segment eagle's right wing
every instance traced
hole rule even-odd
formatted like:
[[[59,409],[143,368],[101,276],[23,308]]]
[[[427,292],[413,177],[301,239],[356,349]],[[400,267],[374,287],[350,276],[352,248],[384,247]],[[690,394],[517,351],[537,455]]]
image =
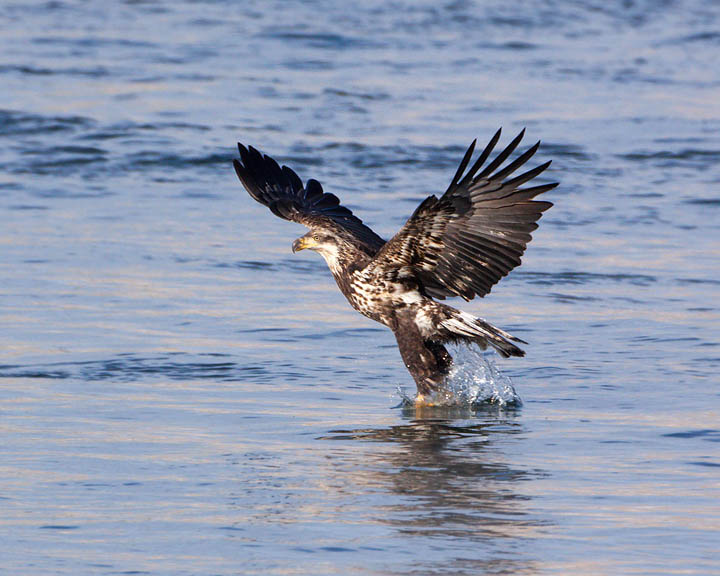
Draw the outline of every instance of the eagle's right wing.
[[[541,173],[549,166],[548,162],[510,179],[506,179],[532,157],[539,146],[539,142],[505,166],[501,166],[519,144],[524,134],[524,130],[480,172],[500,137],[499,129],[470,169],[463,175],[473,154],[475,142],[468,149],[448,189],[440,199],[433,195],[424,200],[403,227],[378,253],[369,266],[377,273],[415,278],[429,295],[439,298],[458,295],[468,300],[488,294],[494,284],[521,263],[520,259],[543,212],[552,206],[551,202],[533,201],[534,197],[555,187],[557,183],[524,188],[519,187]]]
[[[275,160],[252,147],[247,148],[238,142],[240,159],[233,160],[235,170],[244,187],[255,200],[268,207],[276,215],[284,219],[300,223],[308,227],[332,223],[350,232],[356,239],[367,247],[369,253],[373,255],[386,243],[347,208],[341,205],[339,199],[333,194],[324,192],[321,185],[317,180],[309,179],[305,186],[294,171],[286,166],[280,167]]]

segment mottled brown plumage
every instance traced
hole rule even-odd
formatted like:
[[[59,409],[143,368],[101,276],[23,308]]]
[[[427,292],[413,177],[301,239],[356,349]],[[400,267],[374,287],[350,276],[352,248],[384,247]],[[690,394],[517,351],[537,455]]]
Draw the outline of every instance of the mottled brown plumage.
[[[251,196],[281,218],[305,224],[311,231],[293,243],[293,251],[310,248],[323,255],[340,289],[353,307],[364,315],[388,326],[395,334],[401,355],[422,395],[439,387],[453,362],[444,344],[450,342],[474,342],[484,349],[488,344],[504,356],[523,356],[524,352],[513,343],[522,341],[480,319],[434,300],[457,296],[469,300],[486,295],[498,281],[518,265],[540,217],[553,204],[533,198],[555,187],[557,183],[520,188],[550,166],[549,162],[508,179],[537,152],[539,142],[503,166],[523,138],[524,130],[485,166],[500,137],[500,129],[469,168],[476,142],[470,146],[446,192],[439,198],[433,195],[425,199],[395,236],[387,243],[365,225],[332,194],[324,192],[319,182],[311,179],[304,185],[294,171],[252,148],[239,145],[240,159],[233,162],[238,176]]]

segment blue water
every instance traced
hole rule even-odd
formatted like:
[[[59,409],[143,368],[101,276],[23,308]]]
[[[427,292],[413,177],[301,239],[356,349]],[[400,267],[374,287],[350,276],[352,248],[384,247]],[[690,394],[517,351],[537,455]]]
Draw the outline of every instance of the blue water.
[[[357,6],[328,2],[1,2],[0,16],[0,572],[10,574],[296,575],[637,574],[720,574],[720,82],[720,6],[708,1],[491,2],[367,2]],[[302,227],[276,219],[242,190],[231,167],[236,140],[257,146],[335,193],[383,236],[390,237],[426,195],[444,191],[469,141],[488,139],[502,125],[505,141],[526,126],[528,144],[543,139],[537,162],[554,159],[546,178],[561,181],[521,266],[480,301],[453,303],[529,341],[526,358],[493,361],[511,381],[523,405],[424,409],[402,409],[398,389],[413,390],[390,332],[350,310],[318,255],[289,251]]]

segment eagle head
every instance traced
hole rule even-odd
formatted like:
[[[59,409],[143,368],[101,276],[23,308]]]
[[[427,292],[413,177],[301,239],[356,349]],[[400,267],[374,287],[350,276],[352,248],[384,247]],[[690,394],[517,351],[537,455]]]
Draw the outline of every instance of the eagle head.
[[[337,239],[332,235],[324,231],[312,230],[292,243],[292,249],[293,253],[306,249],[313,250],[322,253],[336,253],[338,248]]]

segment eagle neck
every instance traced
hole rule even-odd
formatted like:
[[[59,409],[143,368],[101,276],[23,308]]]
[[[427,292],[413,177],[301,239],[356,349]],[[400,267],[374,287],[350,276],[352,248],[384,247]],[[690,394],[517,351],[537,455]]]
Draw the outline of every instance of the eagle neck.
[[[367,254],[350,245],[347,245],[338,250],[330,252],[323,251],[321,253],[324,258],[340,289],[347,298],[352,293],[351,286],[352,276],[355,271],[364,268],[371,259]]]

